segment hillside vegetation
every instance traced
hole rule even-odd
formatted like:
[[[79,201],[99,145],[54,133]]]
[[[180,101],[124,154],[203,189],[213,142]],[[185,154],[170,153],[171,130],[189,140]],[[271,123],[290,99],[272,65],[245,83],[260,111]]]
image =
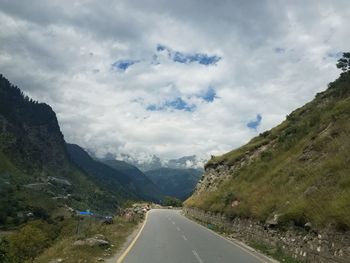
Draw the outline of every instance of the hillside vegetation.
[[[157,186],[140,170],[136,167],[123,161],[117,160],[101,160],[104,164],[110,167],[118,172],[123,174],[127,176],[131,179],[131,183],[127,186],[140,196],[141,199],[146,200],[152,201],[158,203],[164,198],[164,195],[158,186]]]
[[[162,195],[155,185],[139,170],[135,167],[122,161],[112,160],[105,161],[95,160],[85,151],[80,146],[73,144],[65,144],[69,155],[73,162],[86,173],[87,173],[92,180],[101,185],[104,189],[108,189],[112,193],[118,194],[133,200],[145,200],[158,202],[162,199]]]
[[[327,90],[316,95],[315,99],[288,115],[285,121],[276,127],[259,135],[242,147],[221,156],[213,157],[205,166],[206,172],[204,177],[197,187],[196,193],[185,202],[186,206],[195,207],[209,211],[219,212],[231,217],[248,217],[263,221],[267,220],[275,215],[279,216],[280,225],[292,224],[303,227],[307,221],[320,228],[330,226],[334,227],[338,230],[343,231],[350,229],[350,135],[350,71],[342,73],[336,81],[330,83]]]

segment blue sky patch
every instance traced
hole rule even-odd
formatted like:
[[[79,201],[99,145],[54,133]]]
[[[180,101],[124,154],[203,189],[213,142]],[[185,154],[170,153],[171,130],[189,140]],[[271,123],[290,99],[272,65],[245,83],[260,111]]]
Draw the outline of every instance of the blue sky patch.
[[[277,47],[274,49],[275,53],[282,54],[286,52],[286,49],[285,48]]]
[[[182,110],[190,112],[192,112],[196,109],[196,105],[193,104],[191,105],[184,101],[181,97],[178,97],[173,100],[168,100],[164,102],[164,103],[160,105],[152,104],[148,106],[147,106],[146,110],[151,111],[156,111],[175,110]]]
[[[220,56],[214,55],[208,55],[204,53],[188,53],[177,51],[175,51],[163,45],[159,44],[157,46],[157,50],[158,52],[162,52],[166,51],[168,56],[171,60],[175,62],[184,64],[197,63],[208,66],[211,65],[215,65],[222,59]]]
[[[138,60],[131,60],[125,59],[127,60],[119,60],[115,62],[112,64],[112,68],[122,72],[126,71],[129,67],[139,62]]]
[[[338,59],[342,57],[343,53],[344,52],[330,52],[326,54],[328,55],[327,56],[331,58],[335,58]]]
[[[213,102],[217,97],[215,89],[211,87],[209,87],[206,91],[198,96],[198,97],[203,99],[204,101],[209,102]]]
[[[256,130],[257,128],[260,124],[262,120],[262,116],[259,114],[256,115],[256,120],[251,121],[247,123],[247,126],[248,128]]]

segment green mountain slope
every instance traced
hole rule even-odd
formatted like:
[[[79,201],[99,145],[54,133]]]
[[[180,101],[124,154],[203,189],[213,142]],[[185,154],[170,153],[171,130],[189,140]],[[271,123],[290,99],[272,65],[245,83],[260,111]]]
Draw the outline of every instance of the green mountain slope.
[[[186,201],[186,205],[190,207],[196,207],[206,210],[220,212],[232,217],[238,216],[254,218],[263,221],[275,215],[279,215],[280,225],[293,223],[302,227],[307,221],[318,227],[332,226],[339,230],[346,230],[350,228],[350,136],[350,72],[345,72],[334,82],[329,84],[328,89],[324,92],[317,94],[314,100],[291,113],[283,123],[269,131],[263,133],[240,148],[218,157],[214,157],[206,164],[204,177],[198,185],[193,196]]]
[[[104,211],[113,211],[127,198],[117,193],[110,193],[94,182],[71,162],[66,152],[64,139],[59,127],[55,112],[46,104],[36,102],[25,96],[18,88],[11,85],[7,79],[0,75],[0,225],[17,224],[26,221],[26,214],[34,212],[34,215],[45,216],[59,210],[80,209],[89,209]]]
[[[70,157],[74,163],[90,176],[90,178],[112,192],[124,193],[129,199],[133,199],[135,200],[140,199],[158,202],[162,199],[162,195],[155,185],[151,181],[146,178],[144,174],[135,167],[124,162],[115,160],[101,161],[95,160],[85,151],[80,146],[73,144],[66,144],[67,150]]]
[[[194,189],[200,178],[203,172],[197,169],[185,169],[163,168],[153,170],[145,172],[146,176],[156,185],[158,186],[165,195],[175,197],[181,200],[185,200],[187,198],[193,193]]]
[[[130,187],[144,200],[150,200],[158,203],[162,200],[164,196],[159,187],[154,184],[147,176],[136,167],[127,163],[123,161],[115,160],[105,160],[102,162],[117,171],[122,173],[126,175],[131,179],[132,183]]]
[[[112,193],[117,193],[122,196],[129,199],[136,199],[140,198],[133,190],[128,187],[132,182],[132,181],[128,176],[124,174],[114,170],[107,166],[102,163],[95,160],[86,152],[79,146],[75,144],[68,144],[67,142],[66,147],[67,151],[70,158],[80,169],[88,175],[90,179],[94,181],[97,184],[101,185],[104,189],[108,189]]]

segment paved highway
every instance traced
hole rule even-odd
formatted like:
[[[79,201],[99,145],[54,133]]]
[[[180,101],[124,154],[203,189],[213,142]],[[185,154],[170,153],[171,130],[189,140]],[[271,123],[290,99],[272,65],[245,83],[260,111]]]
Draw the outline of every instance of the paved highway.
[[[135,242],[118,262],[127,263],[234,263],[232,262],[243,263],[272,262],[266,258],[233,243],[219,236],[213,232],[181,215],[180,211],[156,209],[148,212],[147,220],[143,228]]]

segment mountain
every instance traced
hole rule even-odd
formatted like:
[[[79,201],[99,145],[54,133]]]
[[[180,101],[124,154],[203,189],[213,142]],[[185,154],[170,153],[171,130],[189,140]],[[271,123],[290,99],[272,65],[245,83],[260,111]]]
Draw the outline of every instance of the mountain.
[[[161,159],[155,155],[147,155],[140,157],[137,158],[127,154],[122,153],[124,154],[119,154],[118,156],[110,155],[109,156],[104,158],[104,160],[113,160],[115,159],[123,161],[132,165],[136,167],[143,172],[150,170],[157,169],[161,167],[163,167],[163,163]]]
[[[156,185],[160,188],[160,189],[166,196],[170,196],[175,197],[181,200],[185,200],[187,198],[193,193],[194,189],[200,178],[203,172],[197,169],[185,169],[163,168],[157,169],[145,172],[146,176]]]
[[[111,157],[110,155],[104,158],[105,161],[111,159],[119,158],[132,165],[135,166],[145,174],[165,195],[175,197],[183,200],[191,195],[203,171],[202,167],[203,167],[204,160],[194,155],[190,156],[186,156],[176,159],[162,160],[155,155],[146,155],[139,159],[138,159],[126,154],[119,154],[121,155]]]
[[[197,186],[194,194],[185,202],[186,206],[199,208],[203,210],[222,213],[232,218],[237,217],[252,218],[262,222],[273,217],[278,218],[279,225],[292,224],[303,227],[308,221],[316,228],[332,227],[340,231],[350,230],[350,162],[350,72],[345,72],[335,81],[330,83],[327,90],[317,94],[314,100],[293,112],[278,126],[255,137],[247,144],[221,156],[215,156],[205,164],[205,174]]]
[[[90,175],[91,179],[102,185],[105,189],[109,189],[109,191],[123,193],[130,199],[141,199],[158,202],[162,199],[162,195],[154,184],[140,171],[135,167],[121,161],[105,161],[105,163],[95,160],[84,150],[80,146],[73,144],[66,144],[67,150],[72,161],[85,172]]]
[[[144,200],[151,200],[159,203],[159,201],[163,199],[164,194],[161,192],[160,188],[153,183],[147,176],[136,167],[127,163],[123,161],[115,160],[105,160],[102,162],[117,171],[119,171],[124,174],[131,178],[135,192],[139,194]]]
[[[67,152],[71,160],[83,171],[90,176],[91,179],[97,183],[101,184],[105,188],[112,192],[116,192],[121,193],[126,196],[130,199],[136,199],[140,198],[128,187],[133,182],[129,177],[124,174],[114,170],[102,163],[95,160],[90,157],[88,153],[84,151],[81,147],[75,144],[68,144],[67,142],[66,146]]]
[[[32,211],[40,217],[57,210],[82,209],[93,209],[97,211],[113,211],[127,199],[128,195],[107,191],[93,181],[70,161],[66,151],[64,138],[60,130],[55,113],[49,105],[34,101],[23,94],[20,89],[14,86],[4,77],[0,74],[0,224],[18,224],[25,220],[25,214]]]
[[[143,172],[144,172],[161,168],[166,168],[185,169],[189,168],[198,169],[202,169],[204,165],[205,160],[198,157],[194,155],[181,157],[177,159],[163,160],[158,157],[159,156],[153,155],[144,155],[140,157],[134,157],[130,155],[126,154],[120,154],[116,156],[109,153],[104,159],[106,160],[115,159],[124,161],[134,166],[135,166]]]

